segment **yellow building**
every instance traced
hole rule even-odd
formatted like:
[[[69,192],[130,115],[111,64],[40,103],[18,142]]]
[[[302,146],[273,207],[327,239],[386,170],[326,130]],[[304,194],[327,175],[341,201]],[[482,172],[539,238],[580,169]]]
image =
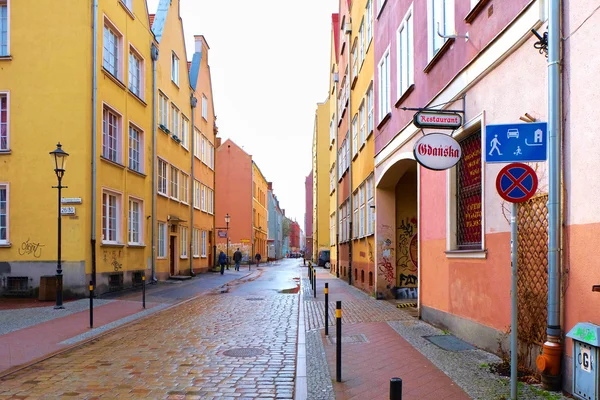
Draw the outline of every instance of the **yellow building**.
[[[42,276],[53,275],[57,272],[58,244],[57,222],[58,206],[57,177],[48,155],[59,141],[69,155],[62,181],[61,217],[62,235],[61,247],[62,272],[65,297],[87,293],[88,281],[95,278],[99,292],[138,284],[149,265],[151,233],[147,217],[151,212],[151,194],[152,106],[151,45],[153,41],[145,2],[95,0],[92,14],[89,2],[71,2],[67,4],[30,0],[10,1],[0,1],[0,13],[9,17],[2,22],[7,30],[7,44],[0,43],[0,261],[0,278],[6,281],[3,292],[35,294]],[[32,37],[53,37],[53,43],[68,43],[68,46],[49,46],[46,41],[31,41]]]
[[[329,234],[331,273],[336,274],[339,278],[338,229],[338,191],[337,168],[337,147],[338,126],[337,121],[339,77],[338,72],[338,52],[340,28],[339,18],[339,14],[332,14],[330,65],[330,78],[328,90],[329,100],[328,98],[329,110],[329,138],[328,142],[329,154],[329,219]]]
[[[350,114],[351,120],[350,134],[352,138],[351,151],[352,163],[351,167],[352,209],[351,213],[352,229],[352,267],[354,271],[354,285],[370,293],[374,291],[374,277],[375,273],[374,260],[374,137],[374,100],[373,93],[374,59],[372,0],[357,0],[352,2],[350,11],[352,23],[351,36],[350,71],[351,69]]]
[[[330,107],[329,98],[324,102],[318,104],[315,119],[315,124],[313,138],[313,210],[312,214],[313,222],[313,260],[318,260],[319,251],[324,250],[330,250],[330,215],[329,211],[330,173],[329,147],[330,143],[329,130],[330,120]]]
[[[254,161],[253,160],[252,165],[253,199],[253,216],[252,220],[253,230],[253,256],[259,253],[265,262],[267,259],[267,244],[268,222],[267,194],[268,192],[268,182]]]

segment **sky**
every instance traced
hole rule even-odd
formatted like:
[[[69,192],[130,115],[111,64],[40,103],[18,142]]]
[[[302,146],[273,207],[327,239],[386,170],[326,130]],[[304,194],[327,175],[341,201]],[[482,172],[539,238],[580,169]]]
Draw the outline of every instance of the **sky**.
[[[312,141],[317,102],[326,101],[329,82],[331,15],[338,10],[338,0],[255,0],[180,0],[188,61],[192,58],[194,50],[194,35],[204,35],[210,47],[209,54],[215,110],[219,135],[224,141],[229,138],[251,155],[268,181],[272,182],[274,191],[287,216],[298,221],[304,231],[305,199],[305,179],[312,169]],[[160,0],[148,0],[149,13],[155,13]]]

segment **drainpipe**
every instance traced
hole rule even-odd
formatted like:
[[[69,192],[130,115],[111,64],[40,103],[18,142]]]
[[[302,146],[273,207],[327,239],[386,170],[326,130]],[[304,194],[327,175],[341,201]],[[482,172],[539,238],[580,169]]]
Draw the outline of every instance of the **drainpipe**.
[[[195,151],[195,111],[197,104],[197,98],[194,97],[194,93],[191,94],[190,102],[192,110],[191,115],[191,152],[190,150],[191,158],[191,176],[189,189],[190,219],[190,235],[191,239],[189,242],[189,250],[190,276],[193,277],[196,275],[193,270],[193,247],[194,217],[193,196],[194,192],[195,170],[194,149]]]
[[[93,56],[92,69],[93,73],[92,92],[92,178],[91,189],[92,187],[91,198],[91,250],[92,254],[91,263],[91,278],[93,287],[96,288],[96,220],[97,198],[97,121],[97,67],[98,53],[97,49],[98,43],[98,25],[97,21],[98,17],[98,0],[93,0]]]
[[[156,106],[157,84],[157,68],[156,63],[160,52],[154,42],[151,47],[151,54],[153,74],[152,110],[152,119],[153,123],[152,134],[152,202],[152,221],[151,238],[152,242],[151,267],[151,283],[157,283],[156,272],[156,249],[157,211],[157,114]]]
[[[542,384],[544,389],[556,391],[561,389],[561,358],[563,347],[561,340],[560,309],[560,261],[559,251],[561,231],[561,190],[560,186],[561,178],[561,118],[560,67],[560,32],[561,4],[560,0],[550,0],[549,4],[548,35],[548,124],[549,146],[549,186],[548,209],[548,309],[547,338],[543,346],[543,354],[537,357],[536,364],[542,374]]]
[[[339,137],[338,111],[339,104],[338,97],[339,67],[338,69],[337,76],[334,74],[335,98],[335,117],[334,121],[335,125],[335,136],[334,140],[335,146],[335,163],[334,170],[336,186],[335,191],[336,191],[335,214],[335,235],[336,257],[337,266],[336,267],[336,277],[339,278],[340,276],[339,237],[339,221],[338,217],[339,205],[339,174],[340,170],[339,163],[339,153],[338,149]]]
[[[351,18],[349,22],[346,23],[345,31],[348,36],[348,65],[347,63],[349,83],[348,88],[348,96],[347,117],[349,129],[348,130],[349,134],[348,137],[350,153],[349,158],[348,177],[350,190],[349,191],[349,233],[348,249],[349,253],[349,267],[348,284],[352,285],[353,270],[352,265],[353,232],[353,194],[352,175],[353,153],[353,139],[352,124],[351,101],[352,70],[351,60],[352,62],[351,47]]]

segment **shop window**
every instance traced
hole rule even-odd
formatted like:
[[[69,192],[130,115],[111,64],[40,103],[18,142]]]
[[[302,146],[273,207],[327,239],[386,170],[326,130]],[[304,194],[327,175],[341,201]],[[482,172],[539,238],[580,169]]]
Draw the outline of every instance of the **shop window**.
[[[482,245],[482,180],[481,145],[481,132],[480,130],[460,141],[463,155],[457,166],[456,173],[456,224],[457,229],[456,236],[456,247],[460,250],[472,250],[481,249]]]

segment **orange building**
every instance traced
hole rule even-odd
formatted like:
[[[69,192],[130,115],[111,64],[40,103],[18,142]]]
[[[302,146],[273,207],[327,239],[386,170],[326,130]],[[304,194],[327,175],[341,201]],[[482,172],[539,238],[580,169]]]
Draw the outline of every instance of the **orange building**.
[[[253,259],[255,253],[259,253],[266,261],[267,249],[267,234],[268,220],[267,201],[268,185],[264,176],[250,155],[229,138],[216,149],[216,202],[216,238],[217,254],[221,251],[225,252],[231,257],[238,247],[243,255],[243,262]],[[225,216],[229,215],[229,223],[226,224]]]

